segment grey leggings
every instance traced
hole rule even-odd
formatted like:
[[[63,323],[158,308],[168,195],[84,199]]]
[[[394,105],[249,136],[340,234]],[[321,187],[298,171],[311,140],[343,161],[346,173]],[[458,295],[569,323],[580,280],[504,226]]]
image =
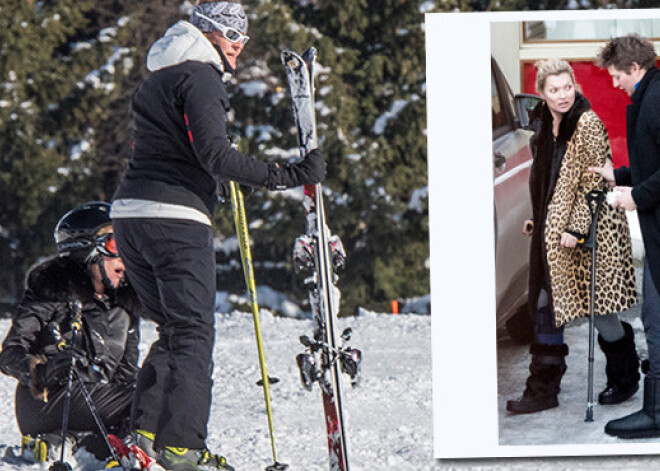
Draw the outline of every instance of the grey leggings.
[[[623,338],[625,333],[619,317],[616,313],[611,313],[611,314],[595,316],[594,321],[595,328],[603,339],[607,342],[613,342]],[[554,316],[552,312],[548,309],[546,309],[549,303],[547,293],[545,290],[541,290],[538,300],[537,306],[539,312],[544,312]],[[563,336],[563,329],[559,330],[554,334]]]

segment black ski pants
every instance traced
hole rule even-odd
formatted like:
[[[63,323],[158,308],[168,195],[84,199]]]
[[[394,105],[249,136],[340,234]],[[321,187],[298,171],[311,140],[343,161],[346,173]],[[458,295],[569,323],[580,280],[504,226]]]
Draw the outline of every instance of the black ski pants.
[[[128,276],[150,318],[158,324],[159,338],[152,346],[139,372],[133,414],[133,428],[155,433],[154,449],[170,446],[198,449],[205,447],[211,400],[213,364],[212,360],[215,332],[215,316],[216,268],[211,227],[195,222],[182,220],[129,218],[112,220],[119,250],[126,267]]]
[[[15,402],[15,410],[19,429],[23,435],[32,435],[56,432],[61,433],[62,428],[64,401],[66,388],[63,387],[50,394],[48,402],[36,400],[30,392],[30,388],[20,383],[16,389]],[[91,397],[93,404],[106,428],[118,432],[126,423],[130,413],[135,384],[131,383],[119,383],[91,384],[87,383],[86,387]],[[68,422],[68,430],[72,432],[98,432],[97,426],[81,391],[77,380],[73,378],[71,404]]]

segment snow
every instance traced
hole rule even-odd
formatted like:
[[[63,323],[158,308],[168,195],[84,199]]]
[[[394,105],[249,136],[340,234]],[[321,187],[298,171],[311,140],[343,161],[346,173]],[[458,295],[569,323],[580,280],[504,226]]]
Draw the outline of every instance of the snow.
[[[299,148],[291,148],[286,150],[278,147],[273,146],[268,149],[264,151],[264,154],[270,158],[279,158],[285,160],[295,159],[300,157],[300,153]]]
[[[84,140],[72,146],[70,154],[70,160],[73,161],[79,160],[84,152],[87,152],[91,147],[89,141]]]
[[[387,125],[388,121],[396,118],[401,111],[405,108],[409,101],[407,100],[395,100],[395,102],[391,105],[390,109],[377,118],[372,128],[372,132],[377,135],[383,134]]]
[[[423,204],[424,200],[428,198],[428,185],[426,187],[414,190],[411,196],[410,201],[408,205],[408,209],[421,213],[424,211]]]
[[[395,469],[420,470],[433,469],[432,448],[430,316],[407,314],[395,316],[362,311],[359,316],[339,319],[339,330],[352,326],[353,334],[350,345],[363,351],[361,383],[354,389],[344,380],[344,401],[351,470],[358,471]],[[240,470],[262,470],[273,462],[262,388],[255,385],[260,375],[252,315],[236,312],[217,315],[213,401],[209,426],[208,447],[226,456],[231,464]],[[312,320],[277,317],[262,309],[260,319],[269,376],[281,379],[271,389],[275,437],[279,461],[290,464],[290,471],[328,470],[327,449],[321,397],[317,386],[309,393],[300,384],[295,356],[304,350],[297,338],[301,335],[312,335]],[[12,377],[0,376],[0,413],[5,419],[0,427],[0,455],[4,455],[6,448],[20,444],[20,436],[14,420],[13,397],[16,382]],[[142,322],[141,358],[145,355],[150,344],[157,337],[153,323]],[[15,465],[0,461],[0,470],[18,469],[27,471],[47,469],[38,465]],[[75,471],[92,469],[99,463],[81,458],[81,462],[70,461]],[[0,323],[0,336],[4,337],[11,321],[3,319]]]
[[[99,42],[107,42],[112,41],[115,36],[116,38],[117,32],[117,28],[113,27],[107,27],[109,28],[104,28],[99,31],[98,38]]]
[[[429,0],[421,3],[418,9],[418,11],[422,14],[428,13],[434,9],[435,7],[435,1]]]
[[[610,420],[622,417],[641,409],[643,379],[640,380],[640,391],[630,400],[618,405],[608,406],[596,405],[594,409],[594,422],[585,422],[587,390],[588,322],[585,321],[575,322],[565,329],[565,342],[569,348],[569,354],[566,358],[567,370],[562,380],[559,398],[560,406],[540,413],[521,415],[510,415],[503,409],[507,399],[516,399],[522,394],[529,371],[529,362],[528,347],[505,345],[498,350],[499,414],[500,445],[598,444],[615,444],[623,442],[602,432],[605,424]],[[594,360],[594,395],[596,399],[599,392],[606,388],[605,363],[604,357],[596,342]],[[643,357],[647,357],[641,318],[627,314],[624,319],[633,326],[637,343],[637,349]],[[656,438],[634,442],[657,442]],[[632,311],[638,313],[638,308]]]
[[[267,84],[260,80],[254,80],[249,82],[239,84],[239,87],[245,95],[251,97],[255,96],[262,99],[267,92],[268,88]]]
[[[246,136],[250,138],[255,137],[256,142],[270,141],[275,137],[280,137],[281,133],[278,129],[270,125],[248,125],[245,129]]]

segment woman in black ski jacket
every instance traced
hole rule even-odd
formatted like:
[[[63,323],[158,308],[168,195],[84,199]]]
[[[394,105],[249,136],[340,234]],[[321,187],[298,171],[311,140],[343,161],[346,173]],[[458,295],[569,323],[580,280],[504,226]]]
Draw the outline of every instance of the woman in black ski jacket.
[[[190,20],[176,22],[150,49],[146,62],[150,73],[132,96],[133,138],[132,155],[127,169],[113,199],[112,214],[119,248],[126,261],[127,271],[150,318],[158,324],[159,339],[153,344],[140,372],[133,418],[138,435],[148,437],[160,465],[166,469],[198,469],[200,461],[213,468],[232,469],[223,457],[209,453],[206,446],[207,428],[212,395],[213,351],[215,336],[216,269],[213,238],[212,221],[217,202],[217,181],[232,180],[244,185],[277,190],[321,182],[325,175],[324,157],[316,148],[301,161],[293,163],[266,162],[241,154],[227,140],[226,115],[229,110],[229,97],[225,85],[247,40],[248,19],[242,5],[229,1],[203,1],[194,7]]]
[[[34,440],[47,442],[46,447],[62,432],[64,393],[73,355],[76,359],[75,374],[85,383],[95,406],[106,427],[116,431],[127,423],[137,374],[139,334],[137,313],[140,307],[133,289],[123,280],[124,266],[116,251],[109,216],[109,203],[90,203],[75,209],[61,219],[56,232],[60,256],[44,261],[29,271],[25,294],[14,315],[11,328],[4,341],[0,355],[0,371],[19,380],[16,392],[16,416],[19,428],[24,437],[22,447],[36,450],[35,461],[42,461],[55,457],[40,454]],[[68,428],[72,432],[97,432],[97,426],[74,378]],[[72,346],[74,318],[77,312],[76,303],[80,303],[81,327]]]

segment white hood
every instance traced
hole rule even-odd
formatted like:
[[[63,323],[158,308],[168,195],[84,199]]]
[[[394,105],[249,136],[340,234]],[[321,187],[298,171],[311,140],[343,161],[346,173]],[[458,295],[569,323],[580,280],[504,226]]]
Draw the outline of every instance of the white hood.
[[[223,62],[219,54],[210,41],[197,28],[187,21],[181,20],[168,29],[164,35],[153,44],[149,51],[147,59],[147,68],[151,71],[156,71],[163,68],[179,64],[189,60],[213,64],[220,72],[224,72]]]

